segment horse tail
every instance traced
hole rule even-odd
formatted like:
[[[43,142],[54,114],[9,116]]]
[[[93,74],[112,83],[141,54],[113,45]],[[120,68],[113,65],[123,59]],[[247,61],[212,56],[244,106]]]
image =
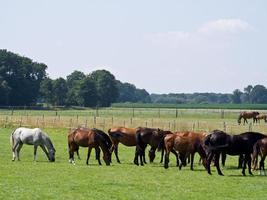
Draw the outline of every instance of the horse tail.
[[[158,145],[157,150],[160,151],[164,150],[165,146],[164,140],[166,135],[162,137]]]
[[[14,146],[14,139],[13,135],[15,132],[15,130],[11,133],[10,138],[10,145],[12,146],[12,150]]]

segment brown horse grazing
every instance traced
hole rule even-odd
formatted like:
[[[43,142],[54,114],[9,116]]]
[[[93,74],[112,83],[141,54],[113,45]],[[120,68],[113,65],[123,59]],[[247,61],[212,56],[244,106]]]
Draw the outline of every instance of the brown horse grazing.
[[[246,120],[249,119],[253,118],[253,123],[257,122],[257,118],[256,120],[257,115],[259,115],[259,112],[254,111],[250,112],[249,112],[243,111],[245,112],[242,112],[239,114],[238,121],[239,126],[241,124],[241,120],[243,117],[243,122],[244,124],[249,122]]]
[[[260,124],[260,120],[263,119],[266,124],[267,120],[267,115],[265,114],[260,114],[256,116],[256,122],[259,122]]]
[[[95,148],[96,152],[96,158],[98,159],[99,165],[101,165],[100,158],[100,148],[103,152],[103,158],[106,164],[106,165],[110,165],[111,159],[111,155],[110,151],[111,145],[111,141],[107,134],[106,135],[103,131],[96,129],[78,128],[69,133],[68,136],[69,156],[69,162],[75,164],[74,159],[74,152],[79,150],[79,146],[84,147],[88,147],[88,151],[86,163],[88,166],[89,162],[90,155],[92,148]]]
[[[167,170],[168,166],[169,160],[169,154],[172,149],[174,149],[179,152],[179,157],[181,161],[180,166],[179,164],[179,169],[181,169],[182,165],[186,166],[186,158],[191,155],[191,165],[190,169],[193,170],[194,155],[197,151],[202,159],[203,166],[205,167],[206,165],[206,154],[204,149],[202,145],[203,144],[203,140],[204,134],[202,134],[191,132],[176,132],[178,133],[167,135],[164,139],[164,146],[166,153],[165,155],[164,166]]]
[[[168,131],[160,130],[162,129],[149,128],[139,127],[136,134],[137,145],[136,148],[136,152],[134,162],[137,165],[139,165],[138,156],[140,159],[141,165],[143,166],[142,158],[145,154],[145,150],[148,144],[152,147],[151,148],[149,152],[149,157],[151,164],[154,160],[155,156],[155,152],[158,147],[158,150],[162,150],[162,156],[161,160],[162,160],[164,153],[164,152],[163,148],[161,148],[163,141],[164,137],[169,134],[173,134],[172,132]],[[177,164],[178,166],[179,162],[178,154],[173,150],[170,151],[176,156]]]
[[[121,143],[128,147],[135,146],[137,145],[136,138],[136,133],[138,128],[131,128],[119,127],[115,127],[108,130],[109,135],[112,141],[111,153],[114,151],[116,158],[117,162],[120,163],[120,160],[118,156],[118,147],[119,143]],[[145,159],[145,155],[142,160],[146,163]]]
[[[259,170],[260,170],[259,174],[261,175],[261,170],[263,170],[265,176],[266,176],[266,172],[265,170],[264,163],[267,153],[267,138],[264,138],[259,140],[254,144],[253,149],[253,158],[252,156],[253,169],[255,170],[257,166],[258,156],[259,155],[261,159],[260,161]]]

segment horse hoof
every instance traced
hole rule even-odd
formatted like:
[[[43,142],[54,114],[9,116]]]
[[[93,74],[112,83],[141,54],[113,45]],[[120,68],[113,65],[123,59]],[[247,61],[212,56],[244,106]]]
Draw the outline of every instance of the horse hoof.
[[[224,174],[220,173],[219,174],[220,176],[224,176]]]
[[[169,169],[168,168],[167,164],[166,166],[164,166],[165,169]]]

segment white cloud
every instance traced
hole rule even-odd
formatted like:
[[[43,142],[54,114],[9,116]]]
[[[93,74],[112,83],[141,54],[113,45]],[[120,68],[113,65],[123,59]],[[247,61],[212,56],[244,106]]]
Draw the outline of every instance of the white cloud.
[[[245,21],[244,21],[240,19],[218,19],[220,20],[211,21],[204,24],[197,30],[197,32],[206,34],[227,33],[238,33],[243,32],[250,31],[253,29],[251,25]]]

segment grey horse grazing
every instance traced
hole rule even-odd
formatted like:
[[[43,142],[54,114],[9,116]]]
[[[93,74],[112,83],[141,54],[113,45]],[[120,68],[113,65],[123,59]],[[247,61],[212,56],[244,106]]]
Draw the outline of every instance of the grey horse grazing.
[[[40,146],[45,153],[51,163],[55,161],[55,149],[48,135],[45,133],[39,128],[30,129],[21,127],[22,128],[18,128],[11,134],[10,139],[10,141],[12,146],[12,150],[13,156],[12,161],[15,161],[15,159],[20,160],[19,155],[19,153],[23,145],[23,144],[34,145],[34,161],[36,161],[36,157],[37,147]]]

